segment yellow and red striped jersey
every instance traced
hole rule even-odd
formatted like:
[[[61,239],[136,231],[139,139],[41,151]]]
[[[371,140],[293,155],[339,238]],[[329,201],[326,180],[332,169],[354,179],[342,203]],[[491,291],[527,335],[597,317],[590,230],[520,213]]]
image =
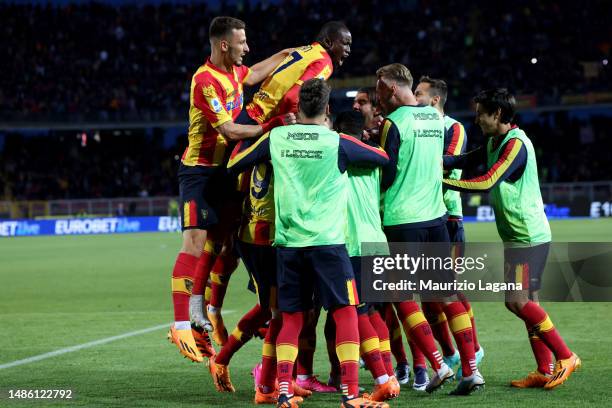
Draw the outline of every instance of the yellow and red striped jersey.
[[[270,162],[266,162],[255,165],[250,173],[249,193],[245,200],[243,210],[243,216],[240,228],[238,232],[238,236],[241,241],[256,245],[271,245],[274,240],[275,228],[275,220],[273,170]]]
[[[225,72],[217,67],[208,59],[206,63],[198,68],[191,81],[188,139],[189,143],[181,159],[183,164],[189,166],[219,166],[225,162],[229,153],[225,151],[229,142],[215,129],[220,125],[237,118],[243,108],[243,83],[252,70],[245,66],[234,66],[231,72]]]
[[[246,108],[249,116],[260,124],[268,121],[273,117],[291,112],[297,113],[297,106],[300,86],[306,81],[313,78],[320,78],[326,80],[333,74],[333,64],[331,58],[325,49],[318,42],[297,48],[282,61],[266,79],[262,84],[260,88]]]

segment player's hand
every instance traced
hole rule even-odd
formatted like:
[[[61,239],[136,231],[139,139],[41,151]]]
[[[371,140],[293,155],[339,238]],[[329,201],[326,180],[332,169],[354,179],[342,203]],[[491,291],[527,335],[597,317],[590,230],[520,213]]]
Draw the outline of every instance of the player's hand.
[[[377,113],[376,113],[374,118],[373,119],[373,127],[379,128],[383,122],[384,120],[383,116],[381,114]]]
[[[283,49],[280,53],[285,55],[286,56],[292,53],[297,49],[295,48],[286,48],[288,49]]]
[[[290,112],[282,116],[282,119],[283,125],[291,125],[296,124],[297,121],[296,116],[294,113]]]
[[[296,123],[296,117],[294,113],[287,113],[287,114],[274,117],[267,122],[261,125],[264,134],[269,131],[276,127],[282,126],[291,125]]]

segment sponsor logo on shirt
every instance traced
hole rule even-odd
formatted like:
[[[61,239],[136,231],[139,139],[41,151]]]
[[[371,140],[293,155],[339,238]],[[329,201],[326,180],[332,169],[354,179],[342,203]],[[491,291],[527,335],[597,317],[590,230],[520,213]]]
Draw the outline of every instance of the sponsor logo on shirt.
[[[419,120],[436,120],[440,119],[440,117],[437,113],[433,112],[431,113],[413,113],[413,115],[414,119]]]
[[[310,150],[292,149],[294,150],[286,149],[282,149],[281,152],[281,158],[286,158],[309,159],[322,159],[323,152],[318,150]]]
[[[288,132],[287,136],[287,140],[318,140],[319,138],[319,134],[317,133],[301,133],[303,132],[294,133]]]

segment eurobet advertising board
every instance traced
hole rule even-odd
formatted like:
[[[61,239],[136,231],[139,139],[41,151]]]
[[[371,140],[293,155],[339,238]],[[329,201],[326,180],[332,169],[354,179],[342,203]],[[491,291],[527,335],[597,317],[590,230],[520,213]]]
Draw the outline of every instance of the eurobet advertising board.
[[[180,223],[178,217],[113,217],[34,220],[23,219],[19,220],[0,220],[0,237],[54,235],[78,235],[132,233],[143,232],[163,232],[180,231]]]

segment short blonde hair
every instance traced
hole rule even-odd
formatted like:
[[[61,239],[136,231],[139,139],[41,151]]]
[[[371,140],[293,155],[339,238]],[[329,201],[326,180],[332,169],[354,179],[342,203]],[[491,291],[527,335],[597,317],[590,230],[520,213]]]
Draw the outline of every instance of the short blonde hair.
[[[401,64],[397,63],[393,63],[382,67],[377,70],[376,73],[378,79],[383,78],[391,80],[396,82],[402,85],[412,88],[413,82],[413,78],[408,68]]]

